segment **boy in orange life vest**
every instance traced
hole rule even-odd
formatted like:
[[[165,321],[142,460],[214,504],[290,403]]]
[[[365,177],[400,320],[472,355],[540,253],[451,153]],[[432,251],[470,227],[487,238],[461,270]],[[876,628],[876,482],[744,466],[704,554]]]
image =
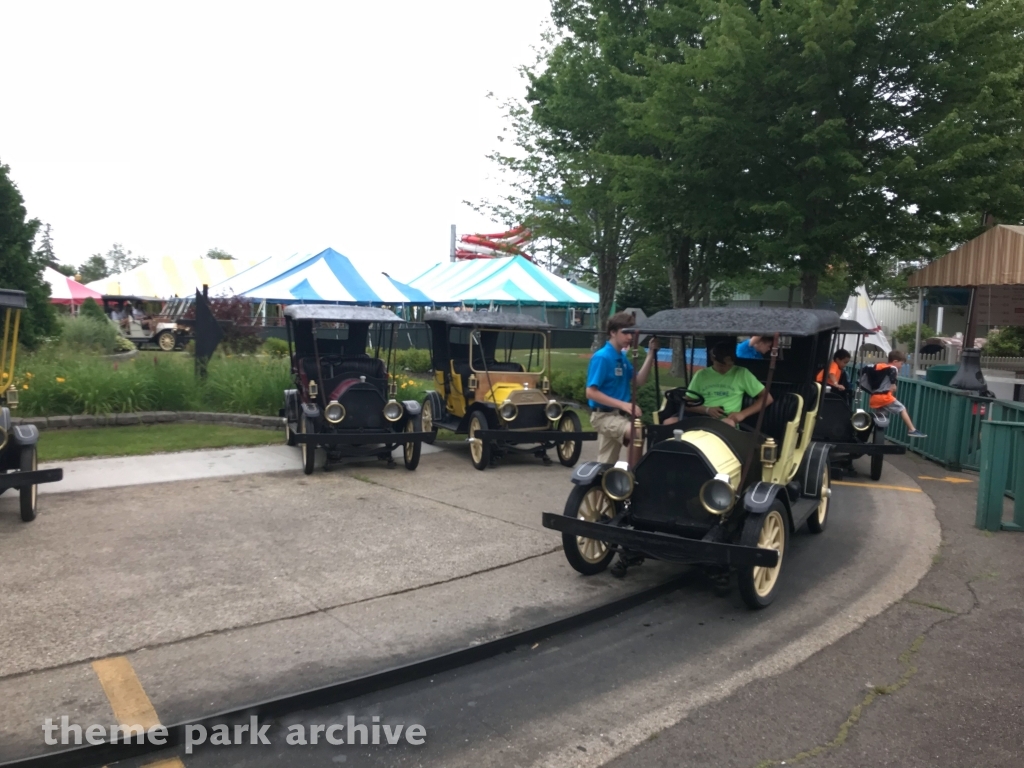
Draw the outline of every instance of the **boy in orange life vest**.
[[[845,392],[846,388],[840,383],[842,372],[851,359],[850,353],[844,349],[840,349],[835,352],[832,363],[829,366],[826,384],[839,392]],[[815,381],[822,382],[825,377],[825,370],[818,372]]]
[[[869,407],[873,410],[880,411],[892,415],[899,414],[906,425],[908,430],[908,437],[920,439],[928,436],[916,429],[904,405],[895,398],[896,384],[893,382],[890,389],[872,394],[869,401]],[[893,363],[903,363],[906,359],[905,353],[894,350],[888,354],[888,363],[880,363],[875,366],[876,370],[881,370],[887,368],[899,368]]]

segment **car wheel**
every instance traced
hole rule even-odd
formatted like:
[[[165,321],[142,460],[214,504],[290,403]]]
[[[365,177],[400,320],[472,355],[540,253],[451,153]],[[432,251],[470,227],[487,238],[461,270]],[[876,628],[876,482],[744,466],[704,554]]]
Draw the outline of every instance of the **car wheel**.
[[[431,432],[431,436],[425,441],[432,445],[436,439],[437,432],[437,428],[434,423],[437,415],[435,411],[438,399],[435,393],[428,393],[423,402],[421,411],[422,431]]]
[[[557,447],[557,452],[561,465],[568,467],[574,467],[579,459],[582,449],[582,441],[560,442]],[[559,431],[578,433],[582,431],[580,419],[574,411],[566,411],[562,416],[558,425]]]
[[[417,468],[420,458],[422,445],[420,441],[412,441],[404,443],[403,450],[403,456],[406,469],[411,471]],[[406,423],[405,432],[412,432],[419,431],[417,428],[419,419],[413,418],[409,418]]]
[[[22,521],[29,522],[35,519],[37,514],[37,506],[38,488],[36,484],[20,487],[20,512]],[[20,454],[20,470],[24,472],[35,471],[38,467],[36,445],[22,446]]]
[[[290,424],[286,422],[286,445],[293,447],[296,445],[295,434],[291,428]]]
[[[604,541],[562,533],[563,550],[570,565],[578,572],[584,575],[592,575],[602,572],[607,568],[615,553]],[[589,522],[598,522],[611,519],[616,513],[616,506],[614,501],[606,495],[600,483],[588,486],[575,485],[567,500],[564,511],[565,516]]]
[[[475,437],[477,432],[484,431],[489,428],[485,415],[480,411],[475,411],[471,417],[469,427],[470,452],[473,465],[477,470],[484,470],[489,466],[492,452],[492,446],[490,441]]]
[[[314,443],[301,442],[301,455],[304,474],[308,475],[312,474],[314,468],[316,447]],[[313,432],[311,423],[304,412],[300,417],[300,432],[304,434],[310,434]]]
[[[160,350],[167,352],[170,352],[174,350],[176,346],[176,341],[174,333],[168,329],[159,333],[156,339],[156,343]]]
[[[784,560],[787,535],[787,527],[784,508],[781,501],[775,500],[766,516],[749,516],[743,531],[743,541],[753,541],[756,547],[775,549],[779,551],[779,560],[776,566],[770,568],[761,566],[744,566],[738,569],[738,583],[741,596],[745,604],[752,609],[762,609],[771,604],[775,597]]]
[[[808,519],[807,524],[808,529],[811,533],[818,534],[823,532],[827,524],[827,518],[830,502],[831,486],[830,469],[827,464],[823,470],[821,482],[821,487],[818,506]]]
[[[875,454],[871,456],[870,473],[870,477],[873,481],[877,481],[881,478],[883,470],[884,456],[881,454]],[[873,443],[877,445],[884,444],[885,440],[885,434],[884,430],[880,430],[876,427],[873,434]]]

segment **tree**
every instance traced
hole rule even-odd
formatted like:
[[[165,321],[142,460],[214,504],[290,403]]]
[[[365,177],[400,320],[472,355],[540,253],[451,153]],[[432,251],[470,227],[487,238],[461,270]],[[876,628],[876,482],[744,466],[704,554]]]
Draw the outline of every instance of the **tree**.
[[[39,237],[39,245],[36,251],[36,256],[45,264],[52,267],[57,263],[54,251],[52,239],[51,226],[48,222],[42,225],[42,230]]]
[[[58,262],[47,264],[49,266],[58,272],[68,277],[74,277],[77,273],[76,268],[72,265],[62,264]]]
[[[207,252],[204,258],[214,260],[235,260],[235,258],[224,250],[217,248],[210,248]]]
[[[85,317],[90,317],[97,320],[106,321],[107,317],[103,310],[95,300],[91,297],[87,297],[83,302],[79,311],[80,316]]]
[[[101,254],[93,254],[88,260],[78,267],[77,274],[81,277],[80,282],[84,284],[108,277],[111,273],[106,261]]]
[[[119,274],[128,271],[144,264],[148,261],[144,256],[134,256],[130,250],[125,250],[123,245],[115,242],[104,258],[110,270],[109,274]],[[100,254],[94,254],[92,258],[96,258]]]
[[[56,314],[49,300],[49,286],[42,277],[43,263],[32,249],[39,226],[39,220],[26,218],[26,211],[21,193],[9,176],[10,168],[0,163],[0,287],[25,291],[28,306],[22,318],[18,337],[25,346],[32,347],[39,343],[43,337],[50,335],[56,330]]]

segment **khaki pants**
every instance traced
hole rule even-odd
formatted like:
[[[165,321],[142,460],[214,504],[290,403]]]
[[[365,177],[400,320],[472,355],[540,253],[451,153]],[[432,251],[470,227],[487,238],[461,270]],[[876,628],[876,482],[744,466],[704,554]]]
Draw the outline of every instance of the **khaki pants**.
[[[593,411],[591,415],[591,422],[598,435],[598,460],[603,463],[614,463],[619,460],[620,452],[624,445],[624,441],[630,432],[630,419],[618,412]]]

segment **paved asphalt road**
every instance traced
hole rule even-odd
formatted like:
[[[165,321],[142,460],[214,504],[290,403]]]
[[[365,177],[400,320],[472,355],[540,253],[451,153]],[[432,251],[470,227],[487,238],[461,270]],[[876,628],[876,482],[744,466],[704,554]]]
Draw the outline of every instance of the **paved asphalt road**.
[[[885,481],[896,489],[870,485],[838,488],[825,535],[797,534],[786,556],[783,590],[775,604],[763,612],[748,612],[735,595],[720,599],[697,571],[683,588],[663,599],[600,624],[451,673],[347,703],[282,719],[269,729],[270,746],[202,748],[181,757],[186,766],[338,765],[381,766],[594,766],[617,760],[623,765],[708,766],[766,766],[831,740],[870,687],[897,682],[923,650],[913,641],[931,625],[954,614],[900,600],[928,569],[940,542],[932,504],[911,477],[891,467]],[[428,736],[423,746],[289,746],[284,743],[289,725],[346,723],[349,715],[370,726],[375,715],[384,723],[423,724]],[[898,660],[908,648],[914,649],[908,661]]]

